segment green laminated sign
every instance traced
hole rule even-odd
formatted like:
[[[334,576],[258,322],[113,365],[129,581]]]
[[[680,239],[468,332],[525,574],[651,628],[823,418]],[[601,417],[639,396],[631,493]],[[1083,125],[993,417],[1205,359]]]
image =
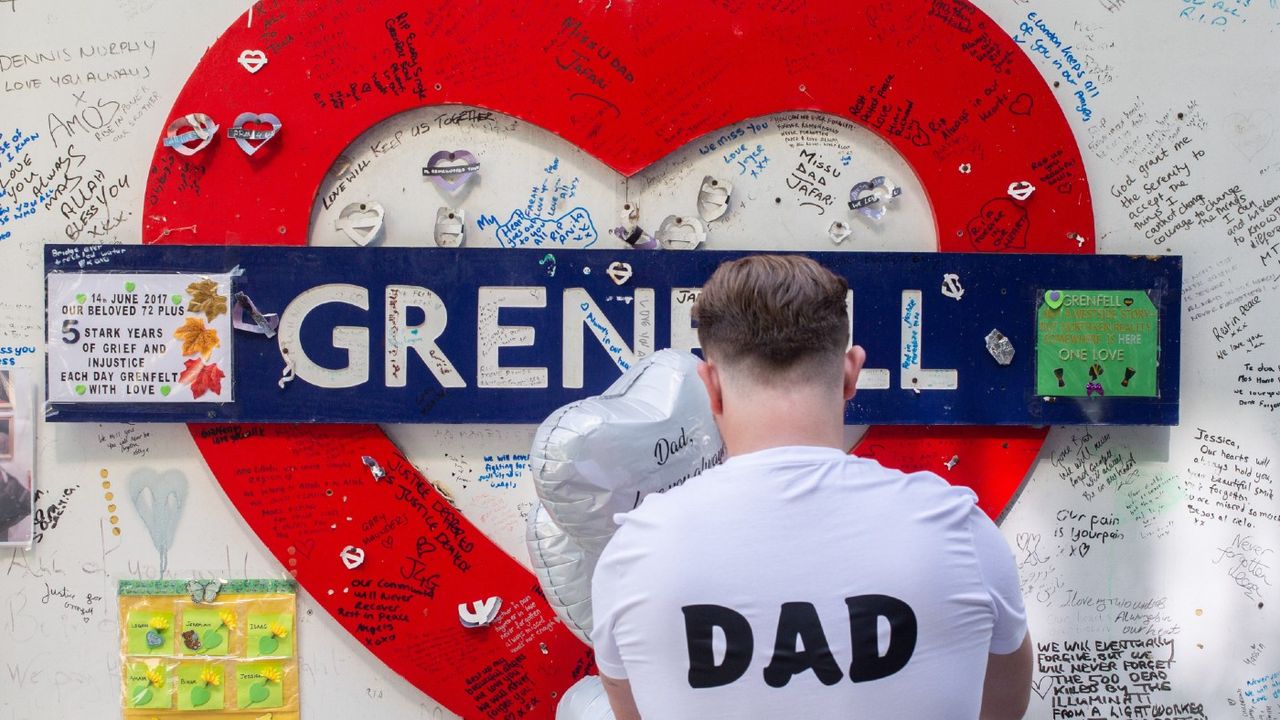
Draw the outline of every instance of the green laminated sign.
[[[1158,384],[1159,314],[1145,290],[1048,290],[1040,300],[1037,317],[1037,394],[1041,396],[1074,397],[1156,397]]]

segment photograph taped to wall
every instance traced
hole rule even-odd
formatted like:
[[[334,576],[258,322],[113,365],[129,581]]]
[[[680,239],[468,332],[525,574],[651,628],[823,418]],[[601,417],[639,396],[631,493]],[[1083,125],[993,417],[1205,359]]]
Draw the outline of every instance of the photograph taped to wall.
[[[34,466],[34,439],[32,375],[25,369],[0,370],[0,546],[12,545],[30,547],[33,538]]]

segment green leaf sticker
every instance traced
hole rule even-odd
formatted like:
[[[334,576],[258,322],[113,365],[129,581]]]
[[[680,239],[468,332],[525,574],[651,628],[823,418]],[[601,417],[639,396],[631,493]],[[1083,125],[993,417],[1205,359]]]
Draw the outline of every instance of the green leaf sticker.
[[[171,300],[174,305],[180,305],[182,302],[182,296],[177,294],[171,295]]]
[[[76,385],[74,389],[77,395],[84,395],[88,388],[84,385]]]
[[[255,704],[260,703],[268,699],[270,695],[270,691],[267,687],[265,681],[264,683],[252,685],[249,690],[250,701]]]
[[[224,668],[220,665],[201,662],[185,662],[178,665],[176,673],[178,680],[178,710],[194,710],[215,711],[224,709],[225,695]]]
[[[159,389],[161,395],[166,397],[170,394],[171,390],[171,386],[167,385],[162,385]]]
[[[1062,306],[1065,296],[1063,291],[1055,290],[1051,290],[1045,292],[1045,302],[1051,309],[1055,310]]]
[[[248,649],[256,649],[259,655],[275,657],[293,657],[294,616],[290,613],[249,613],[248,618]]]
[[[236,666],[236,691],[237,705],[239,709],[251,708],[255,709],[270,708],[278,708],[284,706],[284,684],[287,680],[284,675],[283,664],[276,662],[260,662],[256,663],[244,663]]]
[[[82,293],[78,293],[75,297],[78,304],[84,304],[87,298],[86,294]]]
[[[127,281],[124,285],[126,292],[132,293],[136,288],[136,284],[131,281]]]
[[[135,690],[133,704],[134,707],[145,706],[153,700],[154,694],[148,685],[141,686],[141,688]]]
[[[180,647],[183,655],[226,655],[228,651],[230,631],[217,610],[205,609],[188,609],[183,612]]]

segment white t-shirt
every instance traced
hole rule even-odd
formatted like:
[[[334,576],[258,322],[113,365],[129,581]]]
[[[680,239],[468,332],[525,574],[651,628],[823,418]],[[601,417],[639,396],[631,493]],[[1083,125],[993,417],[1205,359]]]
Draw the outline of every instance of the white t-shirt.
[[[951,486],[933,473],[905,474],[827,447],[781,447],[738,456],[667,493],[648,496],[636,510],[616,516],[621,526],[604,551],[593,578],[594,644],[598,668],[604,676],[628,679],[645,720],[888,718],[977,719],[988,653],[1007,654],[1019,648],[1027,631],[1015,560],[996,526],[976,507],[973,491]]]

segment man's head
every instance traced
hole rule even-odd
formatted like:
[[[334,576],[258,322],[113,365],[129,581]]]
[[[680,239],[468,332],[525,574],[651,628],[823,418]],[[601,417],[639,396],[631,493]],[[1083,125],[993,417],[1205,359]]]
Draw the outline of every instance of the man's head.
[[[823,405],[814,412],[837,411],[842,416],[843,402],[851,398],[865,355],[860,347],[849,348],[849,319],[846,305],[847,281],[806,257],[798,255],[755,255],[722,264],[705,284],[693,310],[706,363],[700,371],[711,397],[713,410],[718,417],[725,413],[726,396],[732,409],[734,396],[756,399],[780,393],[800,401]]]

